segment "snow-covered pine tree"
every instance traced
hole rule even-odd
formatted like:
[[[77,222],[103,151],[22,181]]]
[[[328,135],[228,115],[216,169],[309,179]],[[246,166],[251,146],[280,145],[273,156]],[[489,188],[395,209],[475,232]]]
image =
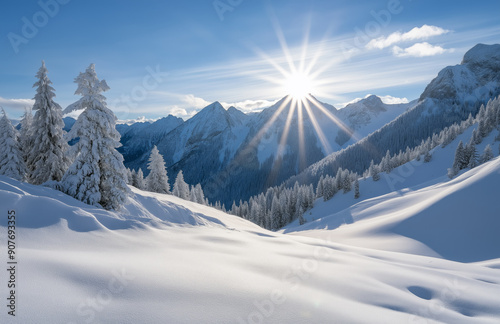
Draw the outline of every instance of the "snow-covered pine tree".
[[[115,130],[116,118],[112,111],[107,108],[106,99],[101,93],[110,89],[104,80],[100,81],[96,74],[94,64],[91,64],[84,73],[80,73],[74,82],[79,84],[75,94],[83,96],[80,100],[81,106],[85,108],[76,121],[69,134],[69,139],[79,138],[76,148],[78,152],[75,160],[61,180],[60,187],[62,191],[90,205],[99,205],[108,210],[113,209],[118,210],[124,203],[130,190],[127,185],[127,173],[123,163],[123,157],[116,149],[120,144],[120,134]]]
[[[32,124],[32,129],[31,134],[32,142],[27,157],[28,178],[31,183],[38,185],[48,181],[60,181],[69,166],[70,161],[66,153],[68,149],[68,145],[64,137],[64,123],[62,117],[62,109],[53,99],[55,96],[54,89],[51,85],[52,83],[47,75],[48,71],[43,60],[42,65],[36,75],[38,81],[32,86],[36,88],[35,102],[32,108],[35,112]]]
[[[31,107],[25,107],[25,111],[20,122],[21,128],[20,127],[19,146],[23,153],[23,158],[26,163],[28,156],[30,150],[33,146],[32,128],[33,118],[32,111]]]
[[[466,152],[462,141],[460,141],[455,152],[454,162],[452,168],[453,169],[458,171],[466,167],[468,163],[468,159],[466,156]]]
[[[272,202],[271,213],[270,211],[271,217],[271,229],[273,230],[277,230],[282,227],[282,216],[280,203],[279,199],[277,195],[274,195]]]
[[[198,183],[194,188],[195,202],[201,204],[205,205],[205,197],[201,184]]]
[[[250,208],[249,213],[249,219],[253,222],[257,224],[259,223],[259,216],[261,213],[261,207],[259,204],[259,198],[257,197],[253,197],[250,202],[249,205]]]
[[[323,195],[324,201],[328,201],[329,200],[335,195],[337,190],[336,188],[335,179],[327,175],[324,179],[323,182]]]
[[[471,138],[471,142],[466,146],[468,147],[465,148],[468,153],[468,158],[469,158],[467,166],[470,170],[471,169],[475,168],[478,164],[478,155],[477,150],[475,144]]]
[[[133,178],[133,182],[135,187],[139,189],[144,190],[146,185],[143,172],[141,168],[140,167],[138,171],[134,173]]]
[[[173,195],[186,200],[189,200],[189,186],[184,180],[184,178],[182,170],[180,170],[176,178],[172,191]]]
[[[354,198],[357,199],[360,197],[359,186],[359,182],[358,178],[356,178],[354,184]]]
[[[132,185],[134,185],[134,179],[135,171],[128,168],[126,168],[127,178],[127,184]]]
[[[489,161],[494,158],[494,157],[490,144],[488,144],[485,148],[482,155],[481,155],[480,159],[480,163],[485,163]]]
[[[456,166],[452,166],[451,168],[448,168],[447,173],[448,177],[451,179],[453,178],[458,174],[459,170]]]
[[[286,192],[282,192],[282,193],[279,197],[279,202],[281,209],[281,226],[283,226],[288,223],[291,222],[292,218],[293,215],[289,215],[288,212],[287,207],[288,201],[287,197]]]
[[[156,146],[154,146],[149,157],[148,169],[150,172],[146,178],[145,184],[146,190],[159,193],[165,194],[170,193],[170,186],[168,180],[167,171],[165,167],[165,163],[163,157],[159,152]]]
[[[424,156],[424,162],[427,163],[431,161],[432,157],[432,155],[431,155],[429,150],[426,150],[426,152]]]
[[[352,186],[351,177],[348,170],[346,170],[344,171],[343,180],[343,192],[346,193],[352,190]]]
[[[324,194],[324,177],[322,174],[318,182],[316,189],[316,194],[317,198],[322,197]]]
[[[22,181],[25,179],[26,169],[22,152],[20,149],[18,141],[18,134],[2,107],[2,112],[3,116],[0,120],[0,174],[17,180]]]
[[[335,179],[335,184],[336,190],[337,192],[341,190],[343,187],[343,177],[344,173],[342,168],[340,167],[339,167],[336,174]]]
[[[380,170],[383,172],[389,173],[392,171],[391,158],[390,152],[391,151],[387,150],[385,155],[380,164]]]
[[[373,181],[377,181],[380,180],[379,169],[377,165],[375,165],[373,160],[372,159],[369,168],[369,175],[372,177]]]
[[[307,222],[304,216],[304,210],[303,212],[302,207],[300,207],[299,210],[299,225],[303,225]]]

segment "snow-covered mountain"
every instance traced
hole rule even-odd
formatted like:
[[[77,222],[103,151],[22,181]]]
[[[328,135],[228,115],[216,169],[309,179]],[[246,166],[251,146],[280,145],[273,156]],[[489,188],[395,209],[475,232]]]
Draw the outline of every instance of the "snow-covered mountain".
[[[452,101],[460,103],[473,105],[479,100],[487,100],[500,92],[500,44],[490,45],[478,44],[467,52],[464,56],[460,65],[445,67],[438,75],[426,88],[420,98],[420,102],[428,98],[440,101]]]
[[[411,107],[414,103],[393,105],[385,104],[377,96],[371,96],[338,110],[333,106],[320,102],[312,96],[299,108],[288,96],[258,114],[247,115],[233,107],[225,110],[220,103],[216,102],[206,107],[193,117],[183,123],[177,120],[165,129],[158,127],[154,128],[146,123],[118,126],[124,146],[120,150],[124,154],[126,166],[136,169],[141,168],[145,171],[149,152],[153,146],[157,145],[166,162],[172,181],[179,170],[183,170],[186,181],[192,184],[200,183],[207,188],[207,196],[211,201],[220,200],[229,205],[234,200],[245,199],[269,186],[277,184],[331,153],[339,150],[357,141],[390,121]],[[298,141],[301,133],[304,142]],[[287,133],[286,139],[282,136]],[[299,127],[303,130],[300,134]]]
[[[389,122],[393,120],[406,111],[414,107],[418,101],[413,101],[409,103],[395,104],[385,104],[379,96],[371,95],[361,100],[350,104],[343,109],[339,110],[338,117],[347,124],[348,128],[352,134],[348,132],[339,131],[336,137],[336,141],[339,145],[339,149],[344,148],[362,138],[379,129]]]
[[[121,133],[121,139],[120,141],[122,145],[118,150],[123,155],[125,160],[130,161],[149,153],[157,141],[163,136],[182,124],[183,120],[180,118],[170,115],[152,123],[146,122],[135,123],[131,125],[123,124],[117,124],[116,129]],[[142,165],[144,171],[146,171],[147,164]]]

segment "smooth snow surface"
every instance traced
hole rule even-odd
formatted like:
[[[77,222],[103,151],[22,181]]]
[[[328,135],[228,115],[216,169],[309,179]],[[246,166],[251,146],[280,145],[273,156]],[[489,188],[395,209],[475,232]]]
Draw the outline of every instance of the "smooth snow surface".
[[[500,179],[500,160],[496,159],[443,185],[435,185],[402,198],[397,212],[390,202],[398,197],[379,197],[379,204],[373,204],[373,218],[365,217],[352,233],[311,229],[297,235],[288,235],[266,231],[242,219],[171,196],[144,192],[136,189],[121,213],[110,212],[83,204],[59,192],[0,177],[0,203],[5,211],[14,209],[17,215],[18,307],[15,320],[9,316],[5,306],[0,316],[0,323],[345,323],[498,323],[500,319],[500,258],[498,234],[489,248],[480,235],[469,247],[484,263],[462,263],[446,259],[454,250],[446,239],[446,232],[439,241],[428,240],[431,234],[445,227],[479,230],[487,237],[499,228],[492,212],[496,202],[492,202],[482,215],[472,214],[459,202],[474,192],[491,200]],[[440,216],[430,211],[450,208],[460,222],[454,223],[449,215],[442,221],[433,219]],[[382,240],[387,246],[406,244],[410,251],[397,247],[389,251],[379,250]],[[1,242],[6,242],[6,215],[0,221]],[[351,244],[362,232],[366,233],[365,244]],[[456,251],[475,239],[466,236]],[[1,271],[0,282],[7,283],[7,271]],[[418,246],[429,253],[411,253]],[[449,236],[453,242],[460,243],[457,236]],[[375,249],[369,247],[372,236]],[[390,207],[376,207],[385,203]],[[381,236],[392,231],[394,235]]]
[[[371,248],[440,257],[462,262],[474,262],[500,258],[500,202],[498,198],[500,178],[500,158],[468,171],[461,171],[461,175],[450,181],[446,175],[447,169],[452,165],[456,148],[460,141],[468,142],[477,126],[475,123],[444,148],[438,146],[432,152],[432,160],[428,163],[414,160],[393,170],[390,174],[380,173],[381,179],[375,183],[370,177],[360,181],[361,200],[354,200],[353,193],[337,194],[330,201],[317,200],[314,208],[304,215],[309,222],[302,226],[298,226],[298,220],[285,227],[284,232],[321,238],[326,235],[344,243]],[[480,154],[488,144],[497,151],[499,143],[495,139],[499,131],[494,131],[475,147]]]

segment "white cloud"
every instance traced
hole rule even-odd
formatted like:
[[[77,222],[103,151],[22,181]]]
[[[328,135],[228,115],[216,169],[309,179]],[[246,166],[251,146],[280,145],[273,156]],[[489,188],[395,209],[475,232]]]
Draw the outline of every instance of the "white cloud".
[[[415,41],[427,39],[431,37],[441,35],[450,32],[440,27],[434,26],[424,25],[421,27],[416,27],[405,33],[395,32],[386,37],[383,36],[372,40],[366,45],[366,48],[371,49],[383,49],[391,46],[397,43],[411,41]]]
[[[398,104],[409,103],[409,101],[408,99],[403,97],[403,98],[394,97],[389,95],[385,95],[387,96],[379,96],[383,103],[388,104]]]
[[[156,122],[159,118],[153,119],[146,118],[145,116],[140,116],[135,119],[119,120],[118,119],[117,124],[124,124],[131,125],[135,123],[144,123],[149,122],[147,123],[152,123]]]
[[[258,112],[262,111],[265,108],[267,108],[275,104],[278,100],[271,101],[267,100],[245,100],[245,101],[233,103],[221,103],[226,109],[232,106],[233,106],[241,110],[245,113],[249,113]]]
[[[168,109],[167,110],[167,114],[182,118],[182,119],[186,120],[193,116],[199,110],[192,110],[189,114],[188,111],[186,109],[176,106],[174,106]]]
[[[447,50],[439,46],[432,45],[426,42],[421,43],[417,43],[407,48],[402,48],[398,46],[394,46],[392,50],[393,54],[398,57],[422,57],[439,55],[445,53]]]
[[[16,110],[24,111],[25,107],[32,107],[34,103],[34,99],[8,99],[1,97],[0,98],[0,106],[2,106],[6,108],[10,108]]]
[[[197,108],[203,108],[211,104],[211,103],[207,101],[202,98],[197,97],[192,94],[187,94],[189,95],[179,95],[179,99],[183,102],[190,107]]]

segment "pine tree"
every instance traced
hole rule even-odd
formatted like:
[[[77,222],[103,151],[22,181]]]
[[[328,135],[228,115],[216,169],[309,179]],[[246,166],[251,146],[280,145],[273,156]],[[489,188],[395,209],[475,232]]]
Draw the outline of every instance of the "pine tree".
[[[127,178],[127,184],[132,185],[134,185],[134,181],[135,171],[128,168],[126,168]]]
[[[373,181],[377,181],[381,179],[380,178],[378,167],[379,166],[375,165],[373,160],[372,159],[370,164],[369,171],[369,175],[372,177]]]
[[[469,161],[468,154],[465,149],[462,141],[460,141],[455,152],[454,162],[452,167],[452,171],[454,170],[458,170],[458,171],[467,167]]]
[[[33,122],[32,110],[30,107],[26,107],[25,112],[20,122],[21,127],[20,131],[19,142],[20,148],[23,153],[24,162],[27,162],[28,155],[30,150],[33,146],[32,126]]]
[[[271,213],[271,229],[273,230],[277,230],[281,228],[282,226],[282,219],[281,208],[279,199],[277,195],[274,195],[272,202]]]
[[[389,150],[387,150],[386,153],[385,157],[383,158],[381,163],[380,164],[380,168],[382,172],[386,172],[387,174],[391,172],[393,168],[392,165],[391,160],[391,156]]]
[[[318,182],[316,190],[316,195],[318,198],[324,196],[324,178],[322,174]]]
[[[343,181],[343,177],[344,173],[342,168],[339,167],[336,174],[335,181],[336,192],[340,191],[343,187],[344,182]]]
[[[343,192],[346,193],[352,190],[352,184],[350,175],[348,170],[345,170],[345,174],[343,176]]]
[[[170,186],[168,180],[167,171],[165,167],[165,163],[163,157],[159,152],[156,146],[154,146],[149,157],[148,170],[150,170],[145,182],[145,187],[148,191],[160,193],[165,194],[170,193]]]
[[[134,186],[139,189],[144,190],[146,186],[143,172],[141,168],[140,167],[138,171],[134,173],[133,178],[133,186]]]
[[[327,201],[331,199],[336,193],[336,188],[335,179],[329,176],[326,176],[323,181],[323,195],[324,201]]]
[[[481,154],[480,163],[485,163],[489,161],[494,158],[494,156],[490,145],[488,144],[485,148],[482,155]]]
[[[0,174],[17,180],[22,181],[25,179],[26,169],[22,152],[20,149],[18,141],[18,134],[2,107],[3,116],[0,120]]]
[[[450,179],[452,179],[458,174],[459,170],[456,166],[452,166],[453,167],[449,168],[448,167],[447,174]]]
[[[199,204],[205,204],[205,198],[204,193],[202,189],[201,184],[197,184],[196,186],[192,186],[190,195],[191,201],[195,202]]]
[[[183,173],[181,169],[178,174],[177,176],[174,184],[172,194],[182,199],[189,200],[189,186],[184,180]]]
[[[259,204],[255,201],[251,201],[253,202],[249,205],[251,206],[250,211],[250,215],[249,220],[254,223],[257,224],[261,223],[260,222],[259,218],[261,213]]]
[[[469,160],[467,166],[470,170],[471,169],[475,168],[478,164],[478,156],[476,147],[474,142],[472,141],[467,145],[466,149],[468,153]]]
[[[432,157],[432,156],[428,150],[427,150],[424,156],[424,162],[427,163],[431,161]]]
[[[130,190],[127,185],[127,173],[123,163],[123,156],[116,150],[120,145],[120,134],[115,130],[116,118],[112,111],[107,108],[106,99],[101,93],[110,89],[104,80],[100,81],[95,72],[94,64],[91,64],[84,73],[80,73],[74,82],[79,84],[75,94],[83,96],[80,100],[82,105],[85,109],[80,115],[69,133],[70,139],[79,138],[76,148],[78,152],[75,160],[63,177],[60,184],[60,189],[66,193],[90,205],[99,205],[106,209],[119,210],[126,200]]]
[[[360,197],[359,186],[359,181],[356,177],[356,179],[354,183],[354,198],[357,199]]]
[[[304,216],[304,212],[301,207],[300,209],[299,207],[299,225],[303,225],[307,222]]]
[[[32,142],[27,157],[27,165],[30,182],[38,185],[48,181],[60,181],[69,166],[70,161],[66,153],[68,149],[68,145],[64,137],[64,123],[62,117],[62,109],[53,99],[55,96],[54,89],[51,85],[52,83],[47,75],[48,72],[42,60],[42,65],[35,77],[39,79],[32,87],[37,87],[33,109],[35,113],[32,124],[31,138]]]

